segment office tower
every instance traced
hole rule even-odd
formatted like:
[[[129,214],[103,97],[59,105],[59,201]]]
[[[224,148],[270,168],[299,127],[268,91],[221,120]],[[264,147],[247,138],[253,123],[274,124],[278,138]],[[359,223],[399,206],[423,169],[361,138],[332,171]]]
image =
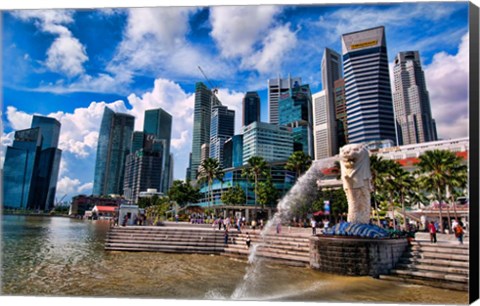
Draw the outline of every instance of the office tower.
[[[334,89],[335,111],[335,117],[337,124],[337,140],[339,149],[348,143],[347,118],[346,106],[345,87],[345,82],[343,78],[334,81]]]
[[[185,181],[189,181],[190,180],[191,166],[192,158],[192,154],[190,151],[189,155],[189,159],[188,166],[186,169],[185,176]]]
[[[208,143],[203,143],[201,147],[201,151],[200,164],[210,156],[210,144]]]
[[[143,148],[144,144],[144,140],[145,134],[144,132],[136,131],[134,131],[132,135],[132,143],[131,152],[133,153]]]
[[[162,176],[166,175],[163,170],[165,166],[163,161],[165,156],[163,152],[164,147],[163,144],[158,142],[157,135],[153,134],[139,133],[134,134],[133,140],[141,134],[144,135],[141,148],[127,155],[125,163],[125,176],[123,188],[125,199],[136,204],[140,192],[152,189],[158,189],[162,181]]]
[[[240,135],[235,135],[225,141],[224,148],[224,168],[241,167],[243,163],[243,135],[239,134]]]
[[[246,126],[256,121],[260,121],[260,111],[261,103],[260,98],[257,92],[247,92],[242,102],[243,115],[242,120],[242,126]]]
[[[226,140],[234,135],[235,111],[229,109],[225,106],[213,106],[212,109],[211,125],[210,136],[210,148],[209,157],[218,160],[221,167],[224,167],[223,162],[223,147]]]
[[[342,35],[342,46],[347,112],[347,119],[348,139],[349,143],[361,143],[373,141],[390,140],[396,142],[395,124],[390,84],[386,43],[384,26],[378,27]]]
[[[59,139],[61,124],[56,119],[47,117],[37,116],[33,116],[31,128],[15,132],[14,139],[12,146],[7,147],[4,165],[3,198],[3,203],[4,207],[17,209],[31,209],[45,211],[49,211],[54,207],[55,201],[56,188],[62,151],[57,148]]]
[[[306,154],[312,157],[314,156],[313,149],[313,127],[312,123],[313,119],[312,110],[312,99],[309,87],[309,85],[298,85],[281,95],[279,101],[279,124],[283,126],[287,126],[291,128],[293,140],[293,151],[302,151]]]
[[[421,59],[418,51],[400,52],[396,57],[394,63],[394,90],[393,97],[398,140],[399,145],[403,145],[434,141],[437,140],[437,136],[435,122],[432,118],[429,96],[426,86],[425,76],[421,66]]]
[[[288,159],[293,152],[293,141],[291,128],[285,126],[259,122],[255,122],[242,128],[243,138],[243,164],[247,164],[249,159],[254,156],[259,156],[264,158],[267,162],[280,161],[284,161]]]
[[[169,166],[170,166],[169,171],[170,169],[169,178],[169,188],[173,185],[174,175],[174,157],[173,153],[170,153]]]
[[[322,154],[321,158],[329,157],[338,153],[337,128],[337,123],[335,117],[335,113],[334,82],[342,77],[341,66],[341,56],[336,52],[328,48],[325,48],[321,64],[322,80],[323,90],[325,91],[326,103],[325,107],[326,117],[324,123],[327,125],[321,128],[326,131],[326,138],[323,142],[323,145],[326,146],[326,150],[324,154]]]
[[[332,125],[330,117],[327,110],[328,108],[328,101],[325,90],[319,92],[312,95],[314,131],[313,130],[314,144],[314,159],[316,160],[326,158],[332,155],[333,148],[331,144],[332,142],[330,130]]]
[[[269,122],[273,124],[279,124],[279,100],[281,95],[288,92],[292,88],[301,85],[301,78],[296,77],[291,79],[290,75],[288,79],[281,79],[280,77],[273,79],[268,80],[268,100],[269,118]]]
[[[159,107],[158,109],[146,110],[145,113],[144,128],[143,133],[155,136],[153,151],[162,151],[162,174],[160,184],[159,186],[150,188],[155,188],[161,192],[166,193],[171,183],[169,178],[170,176],[170,149],[171,141],[172,121],[172,117],[169,113]]]
[[[132,140],[132,135],[134,127],[134,117],[128,114],[116,113],[106,106],[104,112],[102,119],[99,134],[94,178],[93,195],[122,194],[124,185],[125,160],[127,155],[131,152]]]
[[[201,82],[197,82],[195,88],[195,94],[194,117],[192,141],[192,156],[190,166],[190,170],[189,179],[193,181],[197,179],[198,168],[200,164],[201,152],[201,148],[202,144],[210,142],[210,126],[212,105],[222,105],[215,95],[208,87]]]

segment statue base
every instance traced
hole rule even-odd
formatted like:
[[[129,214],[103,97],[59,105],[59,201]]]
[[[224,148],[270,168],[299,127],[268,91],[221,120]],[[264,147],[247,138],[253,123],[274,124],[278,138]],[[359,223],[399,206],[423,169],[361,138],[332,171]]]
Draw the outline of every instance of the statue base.
[[[347,222],[342,222],[344,223],[337,224],[331,228],[324,231],[324,235],[332,236],[352,236],[364,238],[389,238],[389,232],[382,228],[376,225],[370,224],[355,224]]]

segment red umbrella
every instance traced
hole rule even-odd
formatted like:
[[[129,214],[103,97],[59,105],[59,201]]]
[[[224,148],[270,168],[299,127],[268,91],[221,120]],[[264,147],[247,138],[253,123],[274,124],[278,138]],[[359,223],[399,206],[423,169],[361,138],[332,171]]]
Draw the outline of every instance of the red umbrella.
[[[319,216],[324,215],[324,212],[322,211],[318,211],[312,214],[315,216]]]

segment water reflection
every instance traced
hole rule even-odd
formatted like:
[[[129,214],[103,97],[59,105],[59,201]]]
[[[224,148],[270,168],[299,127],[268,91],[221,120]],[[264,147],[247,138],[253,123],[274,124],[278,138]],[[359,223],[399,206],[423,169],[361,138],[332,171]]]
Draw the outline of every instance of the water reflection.
[[[7,295],[122,297],[176,298],[191,299],[230,299],[235,288],[242,282],[247,266],[245,261],[232,260],[223,256],[134,252],[104,252],[103,245],[109,223],[74,220],[65,218],[54,218],[2,216],[2,294]],[[367,277],[346,277],[321,273],[312,269],[289,267],[264,263],[254,285],[250,284],[239,299],[248,300],[326,301],[349,302],[394,302],[457,304],[467,303],[467,293],[417,286],[400,284],[378,280]]]

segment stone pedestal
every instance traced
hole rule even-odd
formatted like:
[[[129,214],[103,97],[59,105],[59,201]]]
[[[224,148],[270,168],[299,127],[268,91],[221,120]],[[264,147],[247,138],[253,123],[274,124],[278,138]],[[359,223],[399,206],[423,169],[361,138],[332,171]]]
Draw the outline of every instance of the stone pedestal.
[[[394,268],[402,255],[406,251],[408,244],[407,239],[375,239],[332,236],[315,236],[310,238],[310,266],[323,272],[355,276],[368,276],[377,277],[381,274],[389,274],[390,270]]]

